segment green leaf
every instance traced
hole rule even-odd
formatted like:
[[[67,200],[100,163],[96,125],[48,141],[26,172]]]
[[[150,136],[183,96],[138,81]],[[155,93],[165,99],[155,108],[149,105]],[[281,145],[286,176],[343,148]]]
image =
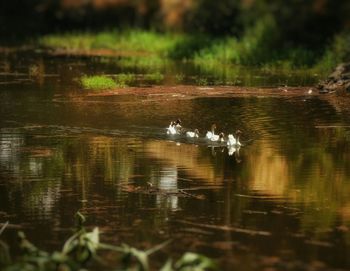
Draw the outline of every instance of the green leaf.
[[[147,271],[149,270],[148,256],[149,255],[145,252],[129,246],[125,244],[123,244],[122,247],[124,255],[124,257],[123,258],[126,265],[130,265],[128,266],[129,268],[131,264],[131,260],[134,259],[137,261],[138,269],[138,270]]]
[[[168,259],[164,266],[159,270],[162,271],[174,271],[173,267],[172,266],[172,260],[170,259]]]
[[[175,267],[176,270],[186,271],[190,271],[197,270],[195,271],[213,270],[217,270],[217,268],[215,262],[211,259],[202,255],[190,252],[187,252],[176,262]]]
[[[76,220],[77,227],[80,229],[81,229],[86,221],[86,217],[78,211],[75,216]]]

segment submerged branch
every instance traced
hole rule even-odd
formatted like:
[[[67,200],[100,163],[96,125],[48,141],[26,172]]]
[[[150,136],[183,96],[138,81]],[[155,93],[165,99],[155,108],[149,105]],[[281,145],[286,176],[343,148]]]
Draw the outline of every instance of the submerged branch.
[[[201,227],[209,229],[217,230],[228,231],[253,235],[267,236],[271,236],[271,233],[266,231],[262,231],[252,230],[240,228],[232,227],[224,225],[214,225],[197,223],[184,220],[176,220],[176,222],[189,225]]]

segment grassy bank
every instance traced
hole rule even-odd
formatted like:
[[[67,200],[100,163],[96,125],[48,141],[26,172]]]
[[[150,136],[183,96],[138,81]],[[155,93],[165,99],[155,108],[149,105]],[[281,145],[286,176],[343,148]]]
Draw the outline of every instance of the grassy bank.
[[[71,33],[42,36],[38,41],[39,46],[54,49],[61,49],[69,51],[76,51],[113,50],[116,55],[128,53],[130,57],[134,55],[136,59],[140,56],[149,56],[150,61],[154,59],[161,61],[169,60],[192,61],[199,65],[218,64],[234,64],[269,67],[282,67],[288,69],[299,68],[332,69],[338,62],[343,61],[349,57],[348,47],[349,35],[345,33],[340,34],[327,46],[322,46],[318,51],[300,47],[279,46],[278,28],[271,18],[267,17],[250,27],[242,37],[211,38],[207,36],[192,36],[184,34],[160,33],[152,31],[135,30],[123,31],[106,31],[98,33]]]
[[[90,50],[103,49],[127,52],[141,52],[147,54],[167,55],[170,51],[174,50],[175,44],[181,44],[185,38],[185,35],[167,34],[161,34],[151,31],[132,30],[123,32],[115,31],[105,31],[97,33],[81,32],[77,32],[53,35],[42,36],[38,41],[40,45],[51,48],[57,48],[69,50]]]

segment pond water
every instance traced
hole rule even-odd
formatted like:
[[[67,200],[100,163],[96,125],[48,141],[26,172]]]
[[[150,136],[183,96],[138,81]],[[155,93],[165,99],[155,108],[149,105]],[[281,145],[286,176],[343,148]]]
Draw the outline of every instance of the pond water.
[[[259,270],[272,267],[285,270],[349,269],[350,262],[350,116],[328,101],[317,96],[303,97],[207,97],[184,100],[152,100],[142,96],[84,97],[78,100],[71,98],[79,91],[74,84],[76,74],[100,72],[117,72],[127,68],[102,61],[63,57],[21,57],[15,54],[1,57],[0,90],[0,222],[10,221],[14,226],[9,228],[2,237],[15,248],[17,226],[24,230],[32,241],[40,247],[59,249],[72,230],[74,213],[80,211],[87,216],[87,225],[101,227],[103,241],[115,244],[122,242],[141,248],[148,248],[169,239],[174,241],[152,259],[158,266],[168,254],[175,258],[186,251],[198,252],[216,259],[223,270]],[[243,130],[242,140],[244,146],[232,154],[228,148],[208,144],[203,140],[188,140],[182,137],[168,137],[165,132],[170,120],[181,118],[184,127],[198,128],[203,135],[214,122],[220,130],[230,134],[237,129]],[[265,74],[252,71],[245,77],[256,78],[250,81],[241,80],[243,85],[274,86],[289,84],[306,86],[315,82],[315,75],[294,76],[286,78],[283,74]],[[177,72],[169,71],[170,76],[182,72],[187,79],[196,75],[196,67],[183,67]]]

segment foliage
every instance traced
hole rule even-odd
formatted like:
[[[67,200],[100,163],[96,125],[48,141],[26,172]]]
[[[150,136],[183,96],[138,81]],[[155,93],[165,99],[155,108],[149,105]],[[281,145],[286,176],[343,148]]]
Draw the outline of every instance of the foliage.
[[[338,64],[342,62],[345,62],[350,60],[350,32],[346,31],[335,36],[332,42],[325,52],[323,56],[316,66],[319,69],[323,69],[329,72],[330,71]]]
[[[51,48],[62,48],[68,50],[82,50],[107,49],[119,52],[136,52],[161,56],[167,56],[174,59],[193,59],[202,60],[215,59],[244,64],[272,64],[290,66],[312,66],[324,55],[319,64],[333,66],[336,59],[341,59],[345,49],[341,44],[343,32],[347,29],[349,24],[347,15],[350,10],[350,2],[346,0],[331,1],[315,0],[291,0],[287,2],[282,0],[263,0],[239,1],[225,0],[218,2],[207,0],[189,0],[183,5],[174,5],[169,1],[127,1],[113,1],[101,0],[96,7],[83,1],[67,8],[64,0],[50,1],[38,0],[21,3],[20,9],[17,2],[0,4],[0,23],[4,26],[2,30],[11,35],[2,35],[6,42],[11,36],[17,40],[19,32],[32,37],[33,33],[52,33],[38,39],[40,45]],[[120,29],[108,30],[95,33],[93,29],[108,29],[117,25]],[[65,34],[52,34],[53,30],[69,31]],[[333,44],[327,43],[334,37]],[[27,30],[36,28],[37,32]]]
[[[202,35],[191,36],[184,34],[174,34],[150,32],[138,30],[132,30],[120,32],[114,31],[95,33],[78,33],[51,35],[45,36],[39,40],[39,44],[52,48],[61,48],[69,51],[80,50],[109,49],[114,50],[118,53],[127,52],[131,56],[120,58],[119,63],[125,66],[158,70],[163,67],[167,59],[180,60],[184,61],[193,60],[196,65],[221,64],[238,64],[259,66],[272,65],[278,67],[312,67],[320,57],[322,51],[309,49],[302,46],[287,46],[281,42],[281,32],[274,17],[269,14],[257,20],[255,24],[247,28],[240,38],[232,36],[228,37],[214,38]],[[326,60],[343,58],[346,47],[344,37],[340,36],[334,40],[334,44],[328,49],[329,53],[325,55],[323,63],[327,64]],[[130,81],[126,82],[117,82],[121,86],[129,85]],[[143,52],[139,56],[138,52]]]
[[[109,49],[121,52],[141,52],[149,54],[167,55],[177,44],[181,44],[185,36],[178,34],[163,33],[163,34],[152,31],[149,31],[134,29],[119,31],[115,30],[111,31],[105,31],[97,33],[79,32],[75,32],[63,34],[51,34],[39,38],[38,43],[42,46],[51,48],[75,50]]]
[[[136,81],[135,74],[127,74],[121,73],[116,76],[116,82],[119,87],[124,87],[129,86],[134,83],[135,79]]]
[[[164,81],[164,75],[159,72],[154,72],[156,73],[146,74],[144,75],[144,79],[147,81],[155,83],[160,83],[163,79]]]
[[[175,77],[176,82],[178,83],[182,83],[184,81],[185,75],[183,74],[176,74]]]
[[[97,90],[112,89],[118,87],[118,85],[112,78],[102,75],[88,76],[84,75],[86,76],[81,77],[80,81],[83,88],[93,90]]]
[[[196,84],[200,86],[206,86],[208,85],[208,81],[207,78],[201,77],[197,78],[196,79]]]
[[[172,260],[168,260],[165,265],[164,265],[160,271],[199,271],[212,270],[216,270],[217,268],[215,264],[211,259],[199,254],[188,252],[187,252],[174,264],[173,265]]]
[[[85,270],[88,263],[92,260],[99,260],[97,254],[99,250],[107,250],[121,254],[121,263],[124,270],[133,270],[146,271],[150,270],[149,256],[168,245],[169,241],[163,243],[145,251],[137,249],[128,245],[124,244],[117,246],[101,243],[99,237],[99,230],[96,226],[90,233],[83,225],[86,219],[79,211],[76,215],[76,222],[77,228],[75,233],[67,239],[61,251],[55,251],[51,253],[39,249],[28,240],[23,232],[18,233],[22,255],[12,262],[9,255],[9,251],[4,242],[0,241],[0,266],[5,271],[52,271],[61,270],[72,271]],[[186,252],[174,265],[170,259],[161,270],[166,271],[213,270],[217,269],[215,263],[210,259],[204,256],[194,253]],[[0,229],[0,236],[6,227],[7,223]]]

